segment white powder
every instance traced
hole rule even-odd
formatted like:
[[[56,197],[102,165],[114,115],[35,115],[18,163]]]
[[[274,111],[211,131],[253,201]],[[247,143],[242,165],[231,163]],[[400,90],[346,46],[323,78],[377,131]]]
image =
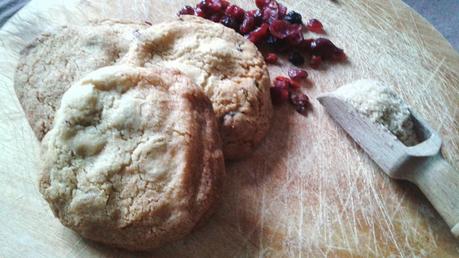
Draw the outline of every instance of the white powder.
[[[344,100],[352,105],[352,106],[375,122],[383,125],[402,142],[407,146],[411,146],[417,144],[418,140],[415,132],[413,128],[413,123],[409,109],[409,108],[398,95],[388,87],[377,81],[369,80],[359,80],[341,87],[333,93],[334,95]]]

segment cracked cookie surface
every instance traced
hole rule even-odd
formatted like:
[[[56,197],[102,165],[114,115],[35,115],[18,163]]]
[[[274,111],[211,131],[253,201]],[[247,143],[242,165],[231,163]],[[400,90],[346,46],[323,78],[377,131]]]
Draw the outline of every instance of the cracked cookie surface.
[[[121,61],[137,66],[146,67],[157,65],[177,69],[190,77],[197,85],[201,87],[211,101],[219,123],[225,158],[233,159],[247,156],[265,136],[269,128],[272,114],[272,108],[269,91],[270,81],[267,67],[261,54],[253,44],[234,31],[219,24],[197,17],[184,15],[176,21],[157,24],[140,31],[140,35],[133,43],[128,53]]]
[[[61,105],[57,111],[52,129],[47,133],[42,142],[42,171],[39,181],[39,189],[55,215],[65,225],[89,239],[132,250],[144,250],[154,248],[182,237],[187,234],[210,215],[216,202],[224,171],[223,155],[217,125],[210,101],[199,88],[181,73],[157,68],[136,68],[125,66],[112,66],[97,70],[71,86],[62,98]]]
[[[15,90],[31,126],[39,141],[51,127],[55,112],[62,96],[72,83],[79,80],[82,76],[99,68],[114,64],[127,52],[129,45],[137,35],[139,29],[147,27],[147,25],[133,22],[107,20],[93,22],[88,25],[78,26],[67,26],[61,27],[52,32],[43,34],[22,51],[15,77]]]

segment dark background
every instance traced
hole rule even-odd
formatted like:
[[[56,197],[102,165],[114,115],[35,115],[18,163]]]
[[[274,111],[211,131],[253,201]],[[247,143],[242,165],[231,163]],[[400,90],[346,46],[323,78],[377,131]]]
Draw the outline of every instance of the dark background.
[[[459,50],[459,0],[402,0],[412,7],[423,16],[440,31],[456,50]],[[16,12],[30,0],[0,0],[0,27]]]

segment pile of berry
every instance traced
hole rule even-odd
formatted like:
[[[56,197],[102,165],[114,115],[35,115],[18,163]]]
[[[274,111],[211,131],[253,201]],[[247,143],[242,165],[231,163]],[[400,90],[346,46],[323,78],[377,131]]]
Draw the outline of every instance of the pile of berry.
[[[316,19],[311,19],[304,25],[302,15],[294,11],[288,11],[286,7],[274,0],[255,0],[258,9],[247,11],[224,0],[203,0],[194,7],[185,6],[178,14],[196,15],[222,24],[233,29],[244,36],[266,52],[265,61],[272,64],[277,62],[279,53],[286,53],[290,62],[296,66],[302,66],[305,62],[305,56],[309,57],[309,65],[316,70],[324,60],[342,61],[346,58],[344,51],[336,46],[327,38],[304,39],[304,32],[309,31],[317,33],[324,33],[323,24]],[[271,90],[273,103],[280,103],[289,100],[299,112],[305,114],[310,105],[307,96],[299,92],[299,81],[307,78],[307,73],[303,70],[293,68],[288,71],[290,78],[280,76],[275,79]]]

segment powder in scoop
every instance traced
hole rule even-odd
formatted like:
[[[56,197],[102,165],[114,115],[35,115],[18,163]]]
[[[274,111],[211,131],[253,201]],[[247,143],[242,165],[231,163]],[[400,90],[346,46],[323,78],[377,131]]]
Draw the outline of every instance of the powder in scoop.
[[[334,92],[334,95],[344,100],[350,104],[361,113],[370,118],[371,121],[381,124],[384,126],[402,142],[408,146],[416,145],[419,142],[415,131],[413,127],[413,122],[411,118],[411,114],[409,108],[397,94],[387,86],[378,81],[370,80],[359,80],[343,86]]]

